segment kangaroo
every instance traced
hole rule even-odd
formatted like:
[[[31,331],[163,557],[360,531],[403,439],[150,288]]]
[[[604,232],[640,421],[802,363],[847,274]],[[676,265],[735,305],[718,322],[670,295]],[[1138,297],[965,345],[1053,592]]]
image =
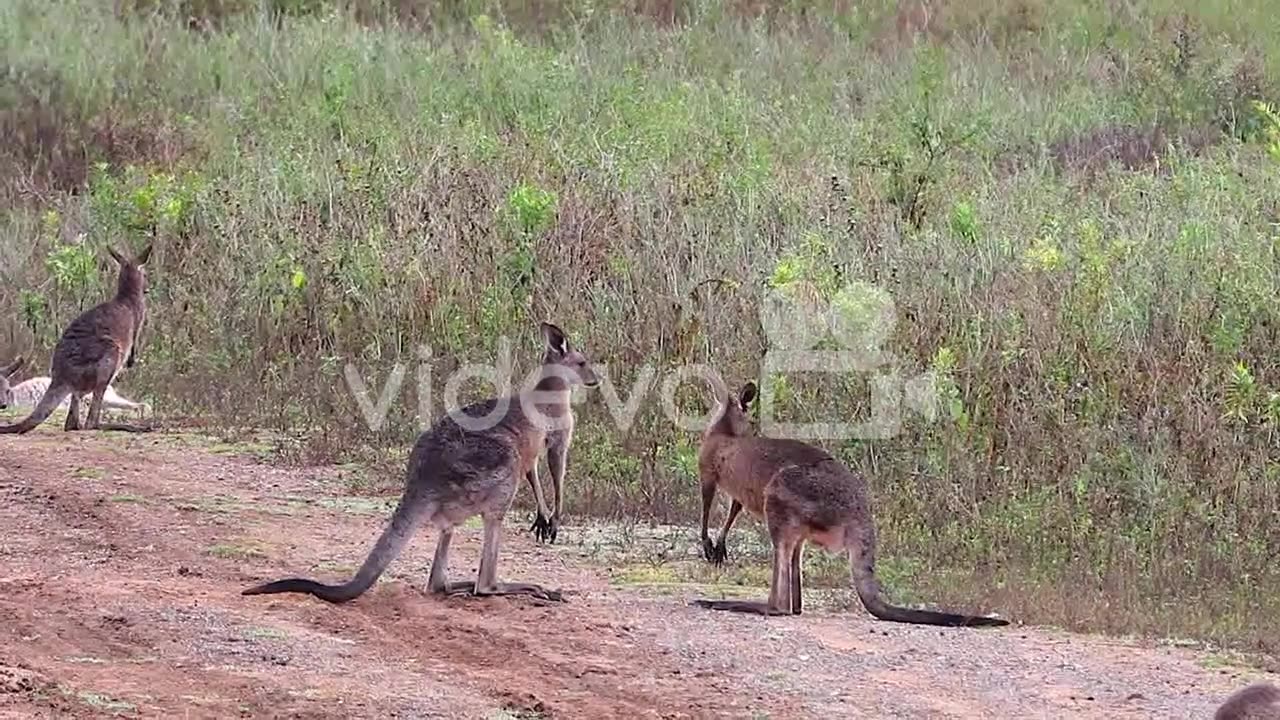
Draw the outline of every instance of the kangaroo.
[[[796,440],[759,437],[754,434],[747,414],[757,391],[754,382],[745,383],[736,399],[719,380],[710,383],[718,404],[703,435],[699,455],[699,472],[703,496],[701,538],[706,559],[718,564],[726,558],[725,537],[738,513],[744,508],[766,521],[774,551],[768,602],[697,599],[693,604],[706,608],[772,616],[802,613],[801,559],[805,541],[812,541],[832,551],[847,551],[855,589],[865,608],[879,620],[946,626],[1005,626],[1009,621],[997,618],[901,608],[885,602],[874,568],[876,535],[865,478],[849,470],[822,449]],[[733,501],[718,542],[712,543],[708,534],[708,519],[717,488],[724,489]]]
[[[571,390],[579,384],[594,388],[599,382],[586,356],[571,347],[563,330],[545,321],[541,326],[546,345],[535,385],[511,396],[480,401],[445,415],[419,436],[408,461],[405,490],[385,529],[353,578],[342,585],[328,585],[304,578],[283,579],[244,589],[241,594],[307,593],[331,603],[345,603],[365,593],[398,555],[423,522],[439,531],[428,581],[429,592],[445,595],[470,594],[474,596],[525,595],[562,602],[562,593],[531,583],[501,583],[496,578],[502,522],[523,477],[534,486],[541,517],[545,518],[545,506],[538,483],[537,470],[539,456],[548,445],[548,434],[572,429]],[[483,519],[483,543],[477,579],[473,582],[447,582],[448,551],[455,528],[477,514]]]
[[[51,379],[47,376],[41,376],[28,379],[16,385],[11,386],[12,398],[10,404],[16,407],[34,408],[49,388]],[[149,405],[145,403],[138,403],[127,399],[119,395],[112,385],[108,385],[103,396],[103,407],[109,409],[130,410],[138,413],[140,418],[144,416],[149,409]],[[63,399],[59,406],[62,409],[68,409],[70,397]],[[90,396],[82,396],[83,399]]]
[[[1240,689],[1233,693],[1217,710],[1214,717],[1215,720],[1280,720],[1280,689],[1273,684],[1259,682]]]
[[[15,404],[15,394],[13,389],[10,384],[12,377],[18,373],[25,364],[25,359],[21,356],[17,356],[9,365],[0,367],[0,410],[7,409],[10,405]]]
[[[147,429],[131,425],[101,422],[101,411],[106,390],[123,367],[133,367],[136,361],[139,333],[145,319],[146,272],[144,268],[153,247],[149,245],[134,260],[127,259],[111,247],[107,250],[120,267],[115,297],[84,312],[71,322],[55,347],[51,363],[51,384],[28,417],[13,425],[0,425],[0,433],[27,433],[44,421],[70,396],[70,400],[64,430],[81,430],[79,409],[82,395],[92,394],[86,429],[118,430],[141,433]]]

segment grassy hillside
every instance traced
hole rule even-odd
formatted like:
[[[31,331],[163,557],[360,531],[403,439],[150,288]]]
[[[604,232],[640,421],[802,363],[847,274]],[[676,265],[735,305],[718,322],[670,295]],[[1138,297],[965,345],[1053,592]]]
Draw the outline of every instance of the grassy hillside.
[[[933,601],[975,601],[1031,621],[1110,630],[1192,635],[1277,652],[1280,615],[1280,119],[1255,104],[1280,100],[1280,27],[1263,3],[1071,0],[909,2],[562,2],[375,2],[200,0],[168,3],[11,0],[0,7],[0,352],[46,359],[63,325],[114,282],[104,248],[156,242],[146,349],[121,385],[165,412],[288,430],[299,459],[334,460],[405,448],[418,428],[420,345],[431,345],[432,415],[451,366],[494,358],[500,336],[512,339],[522,369],[535,357],[537,320],[555,318],[608,372],[624,398],[641,369],[711,361],[735,383],[760,374],[760,358],[777,344],[761,331],[761,297],[767,290],[839,305],[856,326],[867,298],[891,297],[896,319],[886,343],[906,377],[933,370],[945,399],[934,422],[908,412],[904,432],[886,440],[828,444],[872,480],[890,580]],[[652,391],[627,431],[617,429],[598,397],[583,409],[568,481],[572,513],[687,520],[697,517],[695,435],[672,426]],[[849,418],[868,414],[867,377],[765,376],[788,418]],[[385,425],[368,428],[342,374],[350,362],[378,394],[397,362],[408,374]],[[690,412],[701,411],[701,388],[684,389]]]

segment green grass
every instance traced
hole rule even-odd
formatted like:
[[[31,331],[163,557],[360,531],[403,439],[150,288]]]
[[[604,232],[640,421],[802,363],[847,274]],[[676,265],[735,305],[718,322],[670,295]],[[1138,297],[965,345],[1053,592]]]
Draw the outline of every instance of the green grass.
[[[87,691],[80,691],[74,692],[64,691],[97,711],[114,715],[133,715],[137,709],[134,704],[99,693]]]
[[[535,359],[537,320],[559,321],[626,396],[641,367],[711,361],[735,384],[752,377],[778,391],[780,415],[792,420],[869,417],[866,378],[761,377],[761,354],[780,345],[760,329],[766,290],[829,302],[841,323],[865,329],[870,301],[891,297],[896,320],[884,341],[906,379],[931,370],[940,395],[934,420],[908,407],[901,432],[888,439],[827,444],[870,481],[881,540],[880,561],[894,588],[936,603],[981,606],[1021,620],[1105,631],[1190,636],[1275,652],[1280,630],[1280,541],[1275,522],[1280,486],[1280,271],[1280,152],[1253,100],[1280,100],[1280,28],[1263,4],[1004,0],[941,3],[917,44],[899,32],[898,2],[797,2],[761,18],[717,0],[671,2],[673,16],[576,0],[559,6],[511,0],[459,4],[425,24],[357,0],[315,3],[275,24],[252,3],[189,4],[182,17],[123,4],[18,0],[0,6],[1,92],[0,203],[0,319],[13,348],[44,364],[62,327],[112,287],[104,246],[156,242],[144,350],[128,381],[166,412],[201,417],[220,429],[269,429],[274,459],[366,463],[375,469],[347,474],[352,495],[397,485],[419,419],[419,345],[431,345],[429,417],[437,415],[450,368],[496,357],[499,336],[512,339],[519,370]],[[626,432],[615,427],[596,393],[581,407],[566,499],[571,515],[697,522],[696,436],[671,425],[652,392]],[[397,363],[405,373],[382,426],[367,426],[343,376],[351,362],[376,400]],[[684,387],[680,403],[702,412],[700,388]]]
[[[108,498],[110,502],[126,504],[150,504],[151,500],[145,497],[127,493],[113,495]]]
[[[288,634],[284,631],[276,628],[266,627],[251,627],[244,630],[245,637],[252,640],[278,640],[287,638]]]
[[[212,546],[207,549],[208,554],[218,558],[227,559],[243,560],[248,559],[261,559],[265,557],[264,553],[260,548],[243,545],[228,543],[223,543]]]

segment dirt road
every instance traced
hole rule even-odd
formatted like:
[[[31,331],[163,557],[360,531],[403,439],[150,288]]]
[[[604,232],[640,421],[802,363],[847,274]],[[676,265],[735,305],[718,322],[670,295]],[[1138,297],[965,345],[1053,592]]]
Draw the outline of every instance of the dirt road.
[[[1208,718],[1225,693],[1262,674],[1237,667],[1219,668],[1189,650],[1022,627],[993,630],[940,629],[876,622],[859,611],[764,619],[703,611],[687,604],[696,587],[651,591],[613,582],[576,527],[567,527],[555,547],[536,546],[520,517],[511,519],[499,569],[503,579],[541,582],[571,591],[564,605],[543,605],[528,599],[435,599],[422,593],[434,539],[423,533],[369,594],[342,607],[299,596],[242,597],[238,592],[251,583],[288,574],[342,578],[362,560],[385,519],[387,504],[351,495],[340,468],[286,470],[183,435],[109,436],[42,428],[24,437],[0,437],[0,717],[610,718],[983,717],[998,718]],[[454,579],[474,573],[479,547],[477,526],[455,536]]]

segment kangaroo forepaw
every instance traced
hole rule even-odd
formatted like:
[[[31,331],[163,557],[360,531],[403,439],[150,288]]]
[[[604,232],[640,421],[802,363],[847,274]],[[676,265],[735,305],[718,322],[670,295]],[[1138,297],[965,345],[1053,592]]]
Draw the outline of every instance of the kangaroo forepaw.
[[[706,560],[713,564],[718,566],[723,564],[727,559],[727,548],[722,538],[719,542],[714,543],[708,538],[703,538],[703,553]]]
[[[540,511],[536,516],[533,524],[530,529],[534,532],[536,540],[540,542],[554,543],[558,534],[558,518],[552,517],[549,521]]]

